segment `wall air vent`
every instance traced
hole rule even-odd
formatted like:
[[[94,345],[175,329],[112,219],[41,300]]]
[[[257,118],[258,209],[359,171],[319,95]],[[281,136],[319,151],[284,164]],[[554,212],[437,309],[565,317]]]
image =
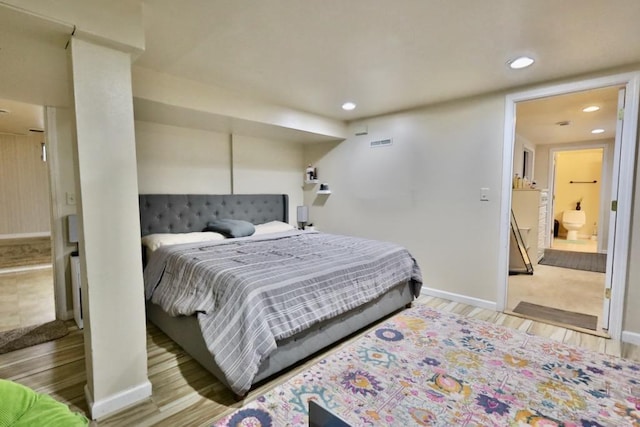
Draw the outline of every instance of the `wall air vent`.
[[[392,145],[392,139],[383,139],[385,140],[371,141],[370,143],[370,147],[373,148],[382,147],[386,147]]]

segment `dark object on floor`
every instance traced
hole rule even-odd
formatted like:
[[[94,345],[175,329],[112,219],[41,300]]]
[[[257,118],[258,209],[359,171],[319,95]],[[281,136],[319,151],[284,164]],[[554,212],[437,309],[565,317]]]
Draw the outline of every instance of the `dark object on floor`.
[[[55,320],[44,324],[32,326],[0,332],[0,354],[2,354],[38,344],[60,338],[68,334],[68,329],[63,320]]]
[[[314,401],[315,400],[308,400],[309,408],[308,412],[309,414],[309,427],[351,427],[350,425],[340,418]]]
[[[559,222],[558,220],[554,220],[554,227],[553,234],[554,238],[557,238],[559,234]]]
[[[594,272],[605,273],[606,269],[606,254],[567,251],[550,249],[545,249],[543,258],[540,260],[539,264]]]
[[[597,317],[592,315],[568,311],[534,304],[522,301],[515,308],[513,312],[521,314],[542,320],[546,320],[558,323],[570,325],[591,330],[597,330]]]

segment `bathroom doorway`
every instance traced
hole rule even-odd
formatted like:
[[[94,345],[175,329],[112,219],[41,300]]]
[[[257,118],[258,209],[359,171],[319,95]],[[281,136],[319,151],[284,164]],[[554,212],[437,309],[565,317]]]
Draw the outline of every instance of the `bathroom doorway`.
[[[612,168],[613,139],[608,139],[601,142],[586,144],[583,148],[577,147],[564,148],[560,147],[551,148],[549,157],[551,174],[549,182],[550,200],[549,214],[553,221],[553,230],[549,248],[563,251],[606,254],[608,241],[609,211],[607,207],[611,203],[610,187]]]
[[[556,319],[547,322],[587,331],[581,321],[576,328],[567,319],[589,316],[588,329],[595,334],[620,339],[629,238],[630,211],[611,211],[612,201],[630,203],[634,164],[625,161],[627,155],[634,160],[638,102],[629,92],[637,93],[638,72],[528,91],[507,96],[504,151],[503,196],[506,203],[502,206],[501,240],[506,247],[503,251],[504,281],[499,284],[498,309],[541,320]],[[550,265],[544,262],[550,252],[559,246],[555,235],[596,243],[595,255],[605,255],[604,271],[587,271],[573,267]],[[518,206],[522,217],[528,212],[530,219],[518,221],[524,235],[528,235],[528,248],[533,264],[533,275],[508,275],[508,214],[512,208],[517,216]],[[584,166],[572,173],[589,174],[599,167],[600,175],[566,178],[554,162],[562,162],[565,152],[601,159],[588,167]],[[560,181],[566,181],[567,186],[573,185],[573,193],[565,201],[556,188]],[[564,222],[568,227],[561,226],[564,211],[582,211],[579,215],[568,215]],[[630,114],[619,114],[619,101],[627,102],[625,108]],[[588,197],[589,211],[598,211],[588,217],[583,208]],[[515,310],[520,303],[526,303],[526,309]],[[529,176],[514,176],[532,169]],[[527,167],[532,152],[533,156],[532,168]],[[588,191],[577,186],[594,186]],[[592,192],[598,185],[600,191]],[[595,327],[591,322],[595,316]]]

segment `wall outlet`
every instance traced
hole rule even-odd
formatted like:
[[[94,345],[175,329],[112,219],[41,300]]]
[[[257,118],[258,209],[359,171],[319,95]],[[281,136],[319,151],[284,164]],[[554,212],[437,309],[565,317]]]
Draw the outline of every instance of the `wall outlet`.
[[[481,188],[480,202],[481,201],[489,201],[489,188]]]
[[[76,205],[76,198],[75,194],[70,192],[66,192],[66,204],[69,205]]]

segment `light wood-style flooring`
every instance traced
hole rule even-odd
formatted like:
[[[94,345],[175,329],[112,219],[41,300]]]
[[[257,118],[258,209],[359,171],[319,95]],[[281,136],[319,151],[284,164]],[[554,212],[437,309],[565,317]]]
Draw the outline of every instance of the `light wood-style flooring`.
[[[99,426],[208,426],[214,420],[242,405],[210,374],[153,325],[148,324],[147,333],[148,363],[148,374],[153,387],[153,397],[120,413],[92,423]],[[74,410],[87,413],[83,387],[86,382],[83,339],[82,333],[69,321],[70,334],[64,338],[0,356],[0,377],[13,380],[46,393],[67,404]],[[432,297],[423,296],[414,304],[424,304],[443,310],[544,336],[554,340],[640,361],[640,347],[627,344],[513,316]],[[321,354],[296,368],[262,385],[251,392],[247,398],[249,400],[289,378],[325,355]],[[343,343],[327,351],[335,351]]]
[[[55,320],[55,309],[52,265],[51,264],[40,267],[31,267],[17,271],[4,272],[0,270],[0,331],[4,331],[22,327],[40,324]]]

